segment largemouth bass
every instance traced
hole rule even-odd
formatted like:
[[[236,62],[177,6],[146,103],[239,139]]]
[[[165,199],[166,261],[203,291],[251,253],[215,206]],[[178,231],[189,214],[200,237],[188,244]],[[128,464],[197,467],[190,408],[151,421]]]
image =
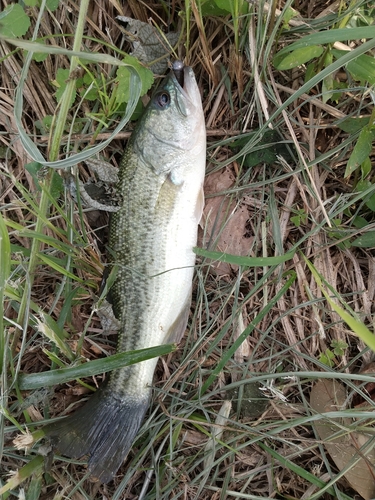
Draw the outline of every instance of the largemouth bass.
[[[120,324],[118,352],[140,349],[173,342],[179,342],[185,330],[189,314],[195,257],[193,251],[197,236],[197,226],[203,210],[203,186],[206,150],[206,134],[200,93],[192,70],[176,60],[172,69],[153,96],[131,138],[120,165],[118,191],[122,199],[120,209],[112,215],[110,226],[110,247],[113,251],[117,274],[110,291],[114,312]],[[74,458],[89,455],[89,472],[103,482],[111,481],[131,447],[141,425],[150,402],[152,381],[157,360],[156,358],[113,371],[108,380],[81,409],[60,422],[46,426],[45,431],[61,454]]]

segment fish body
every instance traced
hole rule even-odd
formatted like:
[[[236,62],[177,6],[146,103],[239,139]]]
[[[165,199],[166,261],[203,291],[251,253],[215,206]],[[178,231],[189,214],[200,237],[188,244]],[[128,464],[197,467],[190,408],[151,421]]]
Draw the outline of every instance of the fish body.
[[[203,182],[205,169],[206,137],[201,98],[192,69],[177,62],[153,96],[131,138],[120,165],[117,191],[121,197],[120,209],[112,215],[110,226],[110,246],[117,271],[115,280],[110,291],[114,313],[120,324],[118,352],[140,349],[180,341],[186,327],[190,307],[192,282],[195,259],[193,250],[197,237],[197,228],[203,209]],[[150,402],[152,381],[157,359],[153,359],[112,371],[108,382],[96,392],[82,408],[59,423],[47,426],[46,431],[55,447],[64,455],[76,458],[88,454],[90,473],[105,483],[111,480],[127,454],[141,425]]]

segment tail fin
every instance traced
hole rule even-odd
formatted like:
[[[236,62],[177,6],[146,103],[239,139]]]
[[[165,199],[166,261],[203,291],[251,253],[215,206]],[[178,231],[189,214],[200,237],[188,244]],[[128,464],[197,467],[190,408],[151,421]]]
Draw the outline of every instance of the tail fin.
[[[102,386],[89,400],[85,405],[70,416],[59,422],[47,425],[44,429],[52,444],[61,454],[73,458],[79,458],[85,455],[90,454],[88,464],[90,473],[104,483],[109,482],[118,470],[131,447],[142,422],[150,401],[151,389],[145,395],[117,395],[110,391],[108,386]]]

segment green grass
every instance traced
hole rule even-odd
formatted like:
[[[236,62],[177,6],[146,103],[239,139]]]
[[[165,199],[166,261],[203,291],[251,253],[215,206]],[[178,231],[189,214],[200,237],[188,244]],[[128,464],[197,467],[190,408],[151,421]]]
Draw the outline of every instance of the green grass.
[[[40,425],[67,413],[97,385],[99,375],[135,357],[130,353],[115,355],[115,337],[105,335],[95,312],[101,276],[105,267],[106,215],[94,222],[92,215],[69,197],[59,175],[65,168],[86,181],[89,175],[80,162],[100,153],[117,165],[125,144],[118,138],[152,80],[150,73],[123,55],[130,51],[113,19],[120,13],[113,3],[98,1],[88,9],[88,1],[66,11],[62,4],[50,13],[36,7],[26,10],[31,26],[18,10],[18,31],[5,33],[8,41],[1,40],[0,136],[1,200],[0,226],[1,370],[0,449],[2,456],[0,490],[4,498],[28,498],[79,498],[200,499],[354,499],[357,493],[345,480],[346,469],[340,472],[316,432],[317,423],[328,422],[344,435],[372,435],[373,410],[371,365],[374,327],[373,305],[375,293],[373,260],[375,211],[372,163],[374,68],[365,57],[374,56],[373,7],[365,1],[337,5],[336,10],[324,12],[325,4],[317,2],[312,12],[303,4],[251,4],[237,0],[229,8],[220,0],[193,1],[154,2],[152,11],[138,2],[128,2],[131,15],[145,21],[151,16],[159,27],[169,22],[172,32],[182,26],[181,43],[175,51],[193,66],[202,93],[208,128],[206,207],[196,250],[197,263],[189,328],[176,352],[166,345],[142,356],[166,353],[156,371],[153,403],[132,450],[114,482],[106,486],[88,481],[84,460],[47,458]],[[342,384],[348,396],[345,407],[318,413],[310,406],[310,392],[316,381],[328,379]],[[228,403],[235,389],[241,401],[250,382],[260,385],[259,397],[269,403],[261,410],[250,415]],[[16,449],[12,439],[27,428],[37,443],[25,452]],[[73,72],[57,101],[54,84],[59,68]],[[119,73],[129,88],[128,104],[118,102]],[[336,345],[342,346],[327,363],[324,354]],[[95,100],[86,99],[90,87],[98,94]],[[37,129],[36,122],[51,123],[45,130]],[[32,52],[41,54],[37,63]],[[9,480],[11,470],[19,473]]]

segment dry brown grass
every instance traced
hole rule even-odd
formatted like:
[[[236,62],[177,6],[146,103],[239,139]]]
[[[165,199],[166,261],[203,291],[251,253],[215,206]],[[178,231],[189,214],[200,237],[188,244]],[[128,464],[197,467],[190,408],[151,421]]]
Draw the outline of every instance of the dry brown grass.
[[[294,464],[328,483],[338,471],[317,438],[309,420],[309,393],[317,372],[331,372],[353,390],[349,375],[356,374],[373,359],[369,351],[328,306],[299,252],[291,260],[264,279],[269,267],[241,268],[226,263],[198,260],[190,328],[178,351],[160,361],[155,379],[155,401],[139,441],[113,483],[105,486],[84,479],[85,462],[55,460],[47,476],[26,482],[25,491],[39,483],[39,498],[209,499],[244,498],[311,498],[317,489],[296,471],[276,460],[260,445],[264,443]],[[332,228],[334,219],[341,219],[341,235],[357,234],[347,209],[362,215],[365,210],[360,200],[350,203],[354,179],[344,180],[345,166],[353,145],[336,123],[360,109],[360,115],[370,115],[373,106],[369,95],[346,91],[338,103],[323,103],[318,85],[296,99],[270,123],[290,146],[291,157],[246,169],[230,143],[230,137],[245,137],[248,132],[259,129],[304,82],[304,68],[281,72],[274,69],[267,49],[278,50],[289,40],[284,33],[272,47],[266,44],[280,11],[254,4],[251,15],[240,22],[241,48],[236,50],[231,16],[201,18],[196,3],[192,2],[190,45],[186,55],[182,43],[177,51],[194,69],[202,93],[208,131],[207,197],[199,244],[225,253],[257,257],[279,255],[297,247],[367,325],[373,326],[375,283],[374,250],[340,246],[340,236]],[[76,246],[74,256],[78,278],[84,280],[66,312],[67,294],[55,295],[65,281],[59,272],[40,262],[33,277],[25,272],[32,239],[19,228],[34,229],[39,195],[34,179],[24,166],[32,161],[21,144],[13,113],[15,92],[24,58],[23,53],[0,41],[0,136],[2,172],[0,193],[4,216],[15,226],[10,229],[11,244],[27,249],[13,255],[13,286],[30,295],[30,301],[57,321],[62,315],[72,351],[82,342],[82,355],[91,360],[114,352],[115,337],[104,337],[97,316],[89,317],[104,265],[107,216],[72,215]],[[177,0],[166,3],[129,0],[120,8],[118,2],[98,0],[91,2],[85,33],[85,49],[92,52],[109,50],[93,39],[120,47],[123,43],[122,34],[114,19],[118,14],[167,24],[170,12],[171,30],[176,29],[184,2]],[[51,55],[43,63],[32,62],[24,94],[23,125],[44,155],[48,156],[48,136],[36,128],[36,121],[56,112],[54,80],[58,68],[69,68],[68,58]],[[75,381],[50,391],[9,395],[8,410],[20,425],[69,412],[89,391]],[[269,402],[263,413],[249,417],[231,410],[222,437],[210,469],[204,470],[203,453],[217,414],[228,396],[227,385],[240,386],[250,377],[262,383]],[[43,350],[47,342],[31,321],[23,335],[14,325],[9,327],[13,356],[25,374],[49,370],[52,362]],[[265,315],[206,392],[197,399],[200,387],[239,335],[270,302],[285,283],[286,272],[295,272],[296,280]],[[55,33],[73,34],[80,5],[67,0],[53,14],[44,16],[40,33],[52,44],[71,48],[72,37],[51,38]],[[293,22],[317,23],[329,7],[337,15],[338,2],[295,2],[299,14]],[[23,457],[11,448],[16,429],[7,420],[1,476],[3,480],[23,464]],[[44,227],[46,235],[68,243],[66,218],[52,205],[48,217],[52,225]],[[330,369],[318,360],[334,340],[345,341],[348,346]],[[116,164],[122,152],[127,129],[103,153]],[[338,498],[340,490],[351,498],[359,498],[342,476],[337,482],[336,497],[326,492],[320,498]],[[76,150],[93,141],[93,130],[88,134],[74,133],[70,139]],[[15,297],[6,304],[6,318],[17,322],[19,300]],[[291,218],[299,212],[303,214],[299,228]],[[35,22],[37,10],[29,7],[28,13]],[[335,76],[344,82],[348,75],[342,71]],[[156,468],[145,481],[147,469]],[[95,140],[108,137],[104,131]],[[369,229],[374,221],[368,214]],[[1,0],[1,9],[10,2]]]

